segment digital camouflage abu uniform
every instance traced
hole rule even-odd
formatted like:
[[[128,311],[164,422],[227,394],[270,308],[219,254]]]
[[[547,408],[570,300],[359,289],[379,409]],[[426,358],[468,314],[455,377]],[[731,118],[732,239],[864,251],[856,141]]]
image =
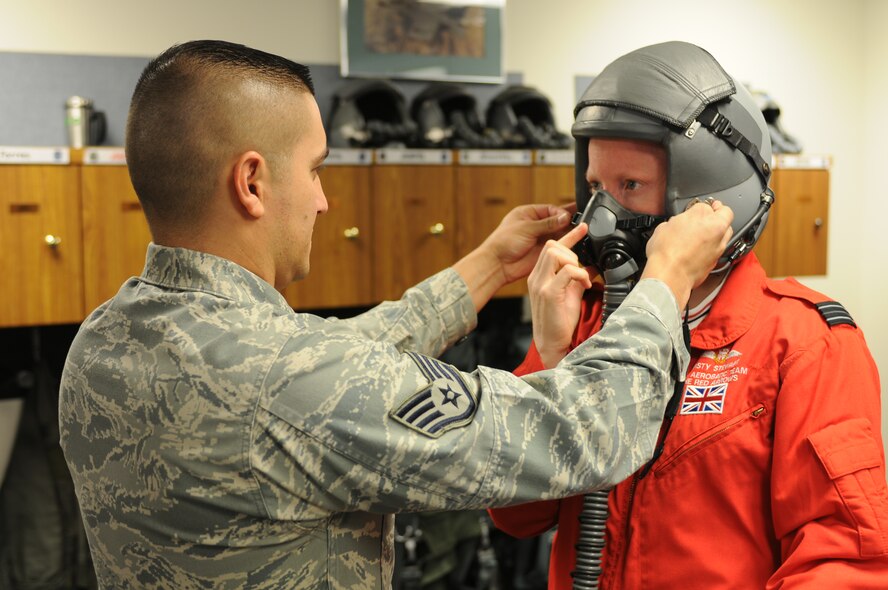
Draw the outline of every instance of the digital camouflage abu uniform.
[[[677,304],[665,284],[643,280],[593,343],[579,346],[557,369],[522,378],[486,367],[464,374],[432,358],[475,327],[476,317],[466,286],[455,271],[447,269],[408,291],[400,302],[386,303],[350,321],[336,321],[295,313],[272,286],[230,261],[198,252],[151,245],[144,274],[125,283],[117,295],[85,320],[69,352],[60,393],[61,441],[75,484],[100,582],[105,588],[385,588],[391,583],[393,512],[407,510],[458,510],[572,495],[623,480],[650,456],[674,376],[685,371],[688,357],[681,343]]]

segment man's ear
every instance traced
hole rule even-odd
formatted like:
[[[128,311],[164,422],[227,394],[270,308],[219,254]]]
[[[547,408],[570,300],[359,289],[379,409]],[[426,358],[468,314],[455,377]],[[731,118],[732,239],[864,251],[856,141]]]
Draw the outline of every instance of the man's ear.
[[[265,158],[259,153],[255,151],[249,151],[242,154],[235,162],[233,173],[233,187],[236,199],[247,216],[257,219],[264,215],[269,181],[269,169]]]

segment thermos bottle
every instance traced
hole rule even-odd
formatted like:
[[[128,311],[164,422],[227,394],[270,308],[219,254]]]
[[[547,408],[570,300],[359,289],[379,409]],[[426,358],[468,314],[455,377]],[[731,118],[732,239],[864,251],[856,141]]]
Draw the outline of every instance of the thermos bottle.
[[[66,102],[66,124],[69,146],[73,148],[82,148],[86,146],[101,144],[104,139],[106,130],[106,122],[104,113],[93,110],[93,100],[78,96],[70,96]]]

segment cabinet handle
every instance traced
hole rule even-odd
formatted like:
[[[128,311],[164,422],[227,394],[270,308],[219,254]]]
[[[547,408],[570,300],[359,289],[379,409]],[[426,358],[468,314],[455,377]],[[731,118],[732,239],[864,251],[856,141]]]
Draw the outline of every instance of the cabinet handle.
[[[814,225],[815,229],[819,229],[823,226],[823,222],[822,218],[818,217],[814,219]]]
[[[11,203],[10,206],[10,213],[35,213],[39,211],[40,205],[33,203]]]
[[[433,235],[439,235],[444,233],[445,228],[442,223],[436,223],[429,228],[429,233]]]
[[[360,232],[358,227],[352,227],[344,230],[343,234],[346,239],[353,240],[358,238]]]
[[[44,238],[44,242],[51,248],[56,248],[62,241],[61,237],[50,234],[46,234]]]

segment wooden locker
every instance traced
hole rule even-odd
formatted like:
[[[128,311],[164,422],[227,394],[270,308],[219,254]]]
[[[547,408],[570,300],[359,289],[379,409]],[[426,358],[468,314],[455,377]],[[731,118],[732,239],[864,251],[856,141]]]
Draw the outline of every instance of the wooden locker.
[[[85,303],[87,313],[115,295],[123,283],[130,277],[140,275],[144,267],[147,247],[151,240],[148,224],[132,185],[126,165],[90,165],[85,163],[82,168],[83,227],[84,256]]]
[[[377,150],[377,164],[373,167],[371,184],[374,200],[373,223],[375,290],[377,300],[398,299],[406,289],[437,272],[453,264],[457,258],[454,202],[455,176],[451,152],[443,150]]]
[[[56,165],[0,165],[0,276],[2,280],[0,314],[0,327],[31,326],[80,322],[84,316],[84,290],[79,167]]]
[[[456,199],[458,231],[458,255],[463,256],[481,244],[499,224],[507,213],[517,206],[533,202],[532,168],[530,164],[530,153],[524,150],[498,153],[504,159],[502,164],[490,164],[496,152],[486,151],[464,150],[460,154],[460,164],[457,168],[457,180]],[[496,297],[522,296],[527,293],[526,277],[508,285],[497,292]]]
[[[374,303],[373,282],[373,253],[374,233],[372,225],[372,201],[370,185],[370,150],[362,150],[363,157],[353,154],[337,163],[337,153],[332,154],[320,177],[328,204],[328,211],[317,219],[314,227],[309,275],[287,287],[285,294],[288,301],[295,309],[311,309],[364,306]]]

